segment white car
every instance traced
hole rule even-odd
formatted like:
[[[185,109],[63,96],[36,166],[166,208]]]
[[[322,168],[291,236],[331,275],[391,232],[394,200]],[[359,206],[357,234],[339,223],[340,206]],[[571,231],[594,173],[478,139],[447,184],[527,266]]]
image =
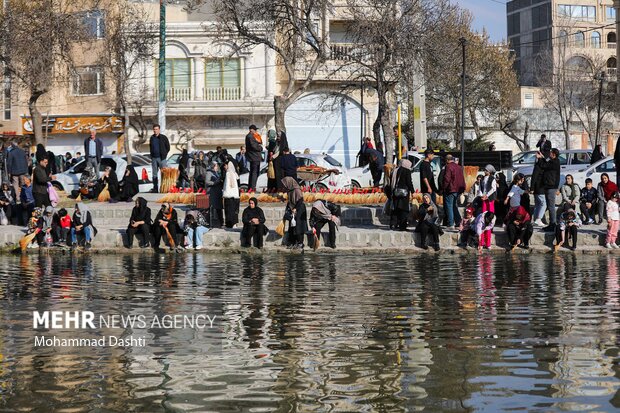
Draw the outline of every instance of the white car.
[[[574,182],[578,184],[581,189],[585,186],[585,180],[588,178],[592,179],[595,188],[601,180],[601,176],[603,173],[607,173],[612,181],[616,182],[616,166],[613,157],[609,156],[596,162],[593,164],[586,167],[579,171],[562,172],[560,185],[564,184],[566,175],[569,174],[573,175]]]
[[[350,175],[353,187],[372,187],[373,183],[372,176],[368,165],[354,168],[349,169],[349,175]],[[412,174],[412,182],[415,189],[421,189],[420,180],[420,167],[424,157],[420,154],[416,152],[407,152],[407,158],[413,163]],[[436,180],[438,178],[441,168],[441,159],[439,156],[435,156],[431,164],[431,167]],[[384,182],[382,178],[382,183]]]
[[[57,189],[69,193],[73,190],[79,190],[79,181],[82,173],[86,167],[86,161],[83,158],[68,170],[62,173],[56,174],[56,179],[52,181],[52,185]],[[132,166],[138,175],[140,192],[147,192],[152,189],[152,168],[146,159],[140,156],[132,156]],[[123,178],[127,166],[126,157],[118,155],[103,155],[100,166],[100,172],[108,166],[112,167],[116,171],[119,181]]]
[[[573,150],[561,150],[559,155],[561,171],[569,174],[574,171],[578,171],[583,169],[590,165],[592,150],[588,149],[575,149]],[[522,173],[527,176],[532,174],[538,151],[526,151],[513,156],[513,174]]]

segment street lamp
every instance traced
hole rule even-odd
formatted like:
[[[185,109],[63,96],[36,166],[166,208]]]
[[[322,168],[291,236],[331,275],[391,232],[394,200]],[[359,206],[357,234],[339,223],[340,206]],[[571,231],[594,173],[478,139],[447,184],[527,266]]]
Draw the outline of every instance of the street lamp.
[[[605,83],[605,72],[601,71],[599,75],[594,78],[599,81],[598,103],[597,114],[596,134],[595,139],[595,149],[599,142],[600,133],[601,113],[602,96],[604,81]]]
[[[464,146],[465,126],[465,93],[466,71],[466,48],[467,40],[463,37],[459,38],[459,42],[462,47],[462,68],[461,91],[461,158],[460,162],[463,169],[465,165],[464,154],[465,150]]]

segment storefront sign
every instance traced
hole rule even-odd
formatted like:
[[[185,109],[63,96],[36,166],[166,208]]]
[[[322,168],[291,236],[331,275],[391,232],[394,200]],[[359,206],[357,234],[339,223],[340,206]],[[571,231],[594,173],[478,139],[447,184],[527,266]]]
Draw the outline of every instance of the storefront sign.
[[[65,117],[60,116],[56,117],[43,117],[43,130],[47,129],[47,134],[88,134],[90,129],[94,129],[99,133],[123,133],[123,129],[124,123],[122,118],[117,116],[76,117]],[[34,134],[31,118],[22,118],[23,134]]]

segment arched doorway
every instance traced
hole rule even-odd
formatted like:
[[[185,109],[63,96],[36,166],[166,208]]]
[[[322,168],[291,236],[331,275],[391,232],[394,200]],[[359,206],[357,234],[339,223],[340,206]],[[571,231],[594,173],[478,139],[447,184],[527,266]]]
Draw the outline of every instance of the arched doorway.
[[[308,147],[312,153],[325,153],[329,154],[342,163],[345,167],[350,168],[356,166],[356,157],[361,145],[360,125],[361,119],[361,112],[359,104],[346,96],[321,93],[313,93],[304,96],[299,99],[288,108],[285,115],[286,131],[289,144],[291,151],[298,151],[302,152]]]

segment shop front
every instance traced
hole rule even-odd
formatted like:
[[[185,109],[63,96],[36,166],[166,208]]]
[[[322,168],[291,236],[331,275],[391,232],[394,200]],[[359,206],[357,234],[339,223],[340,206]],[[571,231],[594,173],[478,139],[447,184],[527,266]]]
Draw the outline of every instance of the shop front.
[[[123,132],[123,117],[112,115],[97,115],[83,116],[63,115],[61,116],[47,116],[43,118],[43,133],[47,138],[47,143],[46,148],[58,155],[70,152],[73,156],[77,152],[83,153],[84,149],[84,141],[89,135],[91,129],[96,129],[98,137],[102,140],[104,148],[104,154],[120,153],[123,148],[122,136]],[[23,136],[34,136],[32,124],[30,117],[24,117],[22,121]]]

